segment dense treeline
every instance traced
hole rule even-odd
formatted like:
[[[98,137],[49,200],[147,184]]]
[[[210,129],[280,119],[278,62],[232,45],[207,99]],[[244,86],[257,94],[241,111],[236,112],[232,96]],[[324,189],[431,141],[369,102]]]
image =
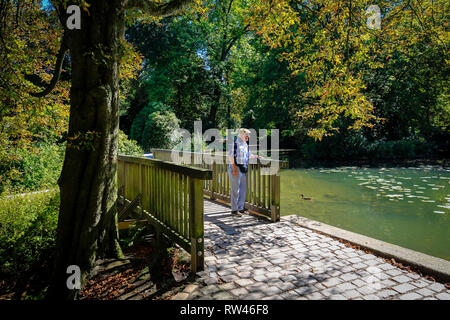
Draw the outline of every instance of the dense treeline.
[[[402,47],[379,52],[370,60],[358,62],[358,71],[362,76],[364,98],[372,104],[374,119],[370,125],[351,130],[346,130],[354,124],[354,117],[339,116],[334,122],[334,128],[319,139],[309,134],[314,121],[297,115],[309,107],[310,99],[307,94],[313,85],[306,78],[306,70],[293,72],[289,61],[283,58],[297,49],[293,43],[271,48],[257,30],[251,30],[242,18],[245,1],[216,1],[206,17],[191,12],[181,17],[170,18],[154,23],[138,23],[127,29],[127,39],[138,48],[144,58],[144,65],[140,76],[127,87],[127,99],[122,102],[121,128],[135,139],[147,150],[151,147],[170,147],[169,134],[174,128],[181,127],[192,130],[194,120],[202,120],[205,127],[232,128],[240,126],[255,128],[280,128],[281,147],[296,149],[298,157],[310,159],[403,159],[419,157],[448,157],[449,143],[448,62],[445,53],[446,44],[439,44],[426,37],[410,42],[405,41]],[[372,68],[374,63],[382,63],[383,67]]]
[[[141,154],[153,147],[172,147],[171,134],[177,127],[192,131],[195,120],[201,120],[204,128],[229,128],[280,129],[281,148],[295,148],[297,158],[310,160],[393,159],[448,157],[450,134],[448,24],[449,2],[444,0],[402,1],[378,0],[170,0],[166,1],[76,0],[0,0],[0,278],[13,280],[12,286],[27,287],[26,281],[45,269],[44,289],[48,287],[50,262],[56,251],[58,282],[61,297],[74,298],[64,287],[66,273],[63,267],[74,257],[70,264],[84,265],[83,282],[97,257],[119,257],[120,249],[117,240],[117,194],[115,157],[117,153]],[[80,4],[83,29],[69,32],[64,25],[68,3]],[[368,28],[366,8],[373,4],[379,5],[383,14],[380,29]],[[10,194],[42,190],[51,191],[18,198]],[[54,297],[60,294],[53,288]]]

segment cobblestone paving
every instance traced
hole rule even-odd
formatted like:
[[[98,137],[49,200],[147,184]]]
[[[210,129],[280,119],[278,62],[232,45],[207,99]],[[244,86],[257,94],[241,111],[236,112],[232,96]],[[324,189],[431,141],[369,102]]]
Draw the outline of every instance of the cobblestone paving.
[[[205,270],[200,274],[201,278],[199,282],[205,285],[194,284],[185,288],[184,292],[177,294],[173,299],[237,299],[241,300],[288,299],[310,300],[329,299],[377,300],[381,299],[420,300],[450,300],[450,292],[443,284],[431,281],[385,262],[382,258],[348,247],[330,237],[318,234],[296,224],[296,216],[283,217],[279,223],[269,223],[250,215],[239,217],[231,217],[229,207],[205,200]]]

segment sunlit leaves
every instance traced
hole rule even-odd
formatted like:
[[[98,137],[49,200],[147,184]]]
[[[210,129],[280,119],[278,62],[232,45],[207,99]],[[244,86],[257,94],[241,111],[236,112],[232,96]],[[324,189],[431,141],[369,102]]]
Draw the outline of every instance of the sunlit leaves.
[[[441,45],[443,54],[448,56],[448,32],[446,28],[445,9],[449,5],[442,1],[376,1],[382,12],[382,27],[380,31],[369,28],[366,23],[368,16],[366,10],[374,1],[363,0],[333,1],[328,0],[304,1],[270,0],[255,1],[252,5],[251,29],[263,37],[266,43],[273,48],[282,48],[287,51],[282,55],[282,59],[288,62],[294,76],[303,71],[309,84],[309,89],[305,97],[308,107],[296,113],[300,120],[313,120],[316,125],[309,130],[310,135],[318,140],[336,130],[335,124],[340,117],[345,117],[353,120],[352,130],[372,126],[375,120],[373,105],[366,96],[362,69],[374,70],[385,67],[381,56],[386,62],[394,52],[407,52],[412,45],[426,38],[431,44]]]

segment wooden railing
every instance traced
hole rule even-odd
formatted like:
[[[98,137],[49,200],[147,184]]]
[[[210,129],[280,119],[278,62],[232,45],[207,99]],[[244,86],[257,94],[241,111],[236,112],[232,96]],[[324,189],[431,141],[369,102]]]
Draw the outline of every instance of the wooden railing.
[[[249,165],[247,176],[247,188],[245,204],[246,209],[253,211],[266,217],[275,222],[280,220],[280,167],[287,167],[288,163],[284,161],[271,160],[267,163],[263,163],[256,159],[256,163]],[[230,182],[228,174],[228,163],[226,155],[213,155],[216,160],[212,163],[208,163],[202,160],[201,164],[195,164],[194,159],[204,159],[205,154],[199,153],[189,152],[187,158],[191,157],[188,163],[194,166],[212,170],[213,172],[212,180],[203,182],[204,193],[209,196],[212,200],[219,199],[230,203]],[[152,149],[154,158],[166,161],[172,161],[171,150],[159,149]],[[275,163],[275,171],[269,170]]]
[[[118,156],[118,185],[123,188],[123,195],[127,205],[140,196],[140,204],[138,210],[143,218],[147,220],[160,232],[179,245],[191,254],[191,270],[195,272],[203,270],[204,254],[203,186],[204,181],[212,179],[212,171],[200,168],[196,168],[178,165],[159,160],[126,156]]]

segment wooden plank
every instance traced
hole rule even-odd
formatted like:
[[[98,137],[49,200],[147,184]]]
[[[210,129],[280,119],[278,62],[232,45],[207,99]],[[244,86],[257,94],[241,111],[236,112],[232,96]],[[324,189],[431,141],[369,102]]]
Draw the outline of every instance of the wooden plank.
[[[216,191],[215,186],[215,179],[217,172],[218,166],[215,162],[212,164],[213,178],[213,179],[211,183],[211,187],[210,192],[211,190],[211,195],[212,199],[214,199],[214,195]]]
[[[171,184],[170,191],[170,201],[171,209],[170,207],[171,218],[171,222],[170,226],[174,228],[176,231],[176,225],[175,206],[175,172],[170,172],[170,180]]]
[[[181,193],[182,195],[181,189],[182,175],[177,175],[177,194],[176,192],[177,198],[177,223],[179,232],[182,234],[182,221],[181,198]]]
[[[171,159],[171,154],[172,150],[162,149],[151,149],[151,150],[154,154],[154,158],[159,159],[166,161],[170,161]],[[270,162],[278,162],[281,169],[282,168],[288,168],[289,166],[289,161],[285,160],[279,160],[271,159],[269,163],[270,166]],[[194,156],[203,156],[206,154],[204,153],[190,152],[186,152],[186,153],[191,155],[191,164],[195,163],[194,162]],[[225,154],[215,153],[214,155],[215,159],[222,159],[226,164],[226,159],[229,157]],[[293,151],[296,149],[286,149],[286,151]],[[260,150],[260,152],[264,151],[268,151],[266,150]]]
[[[204,270],[204,241],[203,200],[203,196],[201,180],[197,179],[191,179],[190,188],[191,186],[190,211],[190,222],[191,244],[191,269],[194,273],[203,270]]]
[[[261,202],[262,204],[261,185],[261,168],[259,159],[258,158],[257,164],[257,168],[256,172],[257,178],[257,205],[261,207],[262,207]]]
[[[142,208],[148,210],[149,208],[149,202],[148,183],[148,175],[145,164],[144,166],[143,164],[141,167],[141,182],[142,188],[141,192],[142,196]]]
[[[164,197],[165,195],[166,210],[165,208],[164,213],[165,214],[167,218],[166,222],[168,226],[172,226],[172,217],[171,206],[172,208],[171,201],[172,195],[173,195],[171,191],[172,184],[171,177],[172,172],[170,171],[165,171],[166,176],[165,183],[166,189]]]
[[[138,225],[148,223],[148,221],[146,220],[125,220],[127,221],[118,222],[118,229],[121,230],[125,230],[130,229],[133,225],[137,224]]]
[[[162,213],[161,215],[162,209],[162,200],[163,202],[162,195],[162,186],[161,182],[162,178],[162,170],[159,168],[155,168],[157,173],[157,210],[156,217],[160,220],[162,220]]]
[[[118,213],[118,220],[121,220],[127,217],[135,208],[141,204],[142,195],[140,194],[139,194],[129,203],[128,203],[122,211]]]
[[[184,229],[184,235],[188,240],[189,238],[189,233],[188,214],[188,181],[189,177],[184,175],[183,176],[183,184],[184,192],[183,196],[184,200],[183,199],[184,207],[183,215]]]
[[[163,221],[164,223],[169,224],[169,185],[168,181],[170,172],[167,170],[163,170],[164,178],[163,182],[164,190],[163,195],[162,193],[163,201],[163,208],[162,213],[164,218]]]
[[[155,177],[155,168],[149,167],[147,167],[150,172],[150,178],[151,176],[150,182],[150,186],[151,204],[151,210],[148,211],[153,212],[155,212],[156,205],[155,201],[156,197],[156,192],[155,188],[156,184]]]
[[[141,214],[142,218],[146,218],[150,223],[158,229],[166,236],[172,241],[176,243],[182,247],[182,248],[188,252],[190,252],[191,248],[191,246],[190,242],[183,237],[178,233],[173,230],[166,224],[162,221],[157,219],[156,217],[145,211],[144,210]]]
[[[267,175],[262,175],[262,188],[263,192],[262,197],[263,197],[262,202],[264,208],[267,208],[267,194],[266,185]]]
[[[170,210],[169,210],[171,218],[170,226],[174,229],[176,230],[175,225],[175,214],[174,207],[175,209],[174,202],[175,195],[174,190],[174,177],[175,173],[173,172],[169,172],[170,180],[169,192],[169,196]]]
[[[272,199],[272,176],[269,176],[268,179],[268,204],[269,208],[271,207]]]
[[[143,183],[143,174],[142,170],[143,164],[139,164],[138,168],[138,172],[137,177],[139,184],[139,193],[142,193]]]
[[[225,166],[224,167],[227,174],[226,175],[226,194],[224,194],[230,196],[230,181],[228,171],[228,165],[226,163],[221,165]]]
[[[220,194],[224,195],[223,186],[223,166],[219,166],[219,182],[218,180],[219,186],[219,190]]]
[[[173,205],[174,207],[174,226],[178,233],[179,231],[179,225],[178,206],[178,173],[174,173],[174,189],[173,187],[174,193]]]
[[[280,175],[278,171],[278,174],[272,176],[273,185],[272,194],[271,213],[273,222],[276,222],[280,220]]]
[[[121,222],[118,222],[118,229],[121,230],[126,230],[130,228],[133,223],[134,225],[135,221],[133,220],[129,221]]]

